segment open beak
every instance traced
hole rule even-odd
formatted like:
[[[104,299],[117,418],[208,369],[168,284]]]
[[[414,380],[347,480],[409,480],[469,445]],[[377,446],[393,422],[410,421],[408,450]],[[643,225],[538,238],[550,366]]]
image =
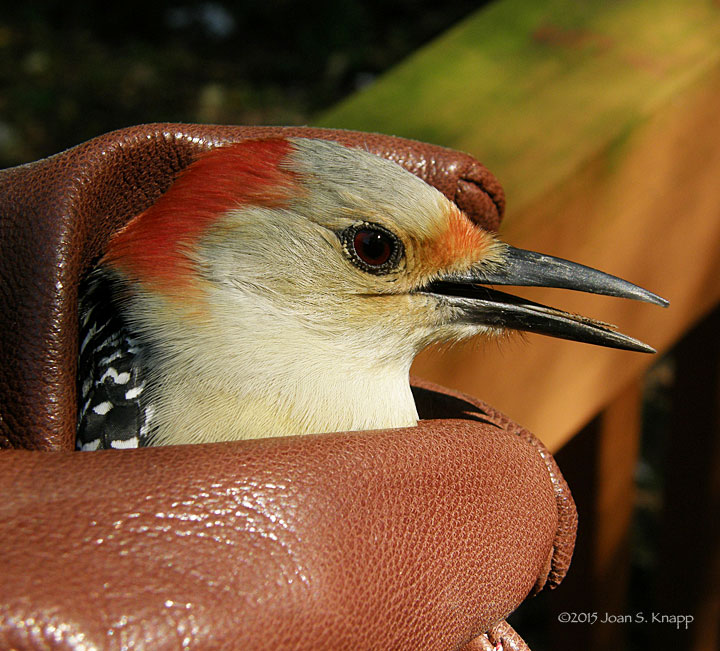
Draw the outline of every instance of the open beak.
[[[551,256],[507,246],[502,261],[489,270],[476,270],[447,276],[428,285],[423,291],[437,296],[462,310],[469,323],[533,332],[560,338],[610,347],[649,353],[656,352],[653,348],[636,339],[620,333],[610,324],[559,310],[488,288],[482,285],[506,285],[560,288],[633,299],[667,307],[668,301],[648,291],[619,278],[589,267]]]

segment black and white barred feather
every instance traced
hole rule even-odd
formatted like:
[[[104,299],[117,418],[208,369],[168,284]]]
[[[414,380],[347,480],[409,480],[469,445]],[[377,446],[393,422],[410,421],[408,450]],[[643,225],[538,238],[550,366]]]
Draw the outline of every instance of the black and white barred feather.
[[[104,275],[96,271],[88,275],[80,288],[80,331],[78,373],[78,420],[76,446],[79,450],[116,449],[141,447],[147,445],[152,431],[153,406],[145,393],[147,379],[142,366],[142,345],[133,335],[113,303],[113,283]]]

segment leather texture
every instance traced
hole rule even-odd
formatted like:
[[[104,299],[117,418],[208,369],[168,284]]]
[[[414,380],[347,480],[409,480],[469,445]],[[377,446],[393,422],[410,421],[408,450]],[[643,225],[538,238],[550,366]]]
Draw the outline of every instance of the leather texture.
[[[558,584],[567,570],[575,539],[576,514],[570,493],[552,457],[531,434],[480,401],[417,381],[413,384],[422,421],[417,428],[120,451],[74,452],[78,279],[102,250],[112,232],[154,201],[198,152],[223,143],[267,135],[326,137],[394,159],[440,189],[485,228],[496,229],[503,210],[502,190],[492,175],[471,157],[441,148],[385,136],[340,131],[159,124],[113,132],[46,160],[0,172],[0,427],[5,449],[0,455],[0,534],[4,558],[0,594],[0,648],[295,649],[444,649],[527,648],[504,619],[529,594]]]
[[[0,490],[13,498],[0,502],[0,538],[3,542],[5,575],[0,585],[0,648],[51,648],[242,649],[456,649],[486,631],[491,633],[468,648],[484,648],[485,641],[501,641],[505,649],[526,647],[502,619],[546,579],[548,561],[565,563],[573,542],[557,535],[573,528],[575,515],[567,499],[558,500],[557,487],[568,493],[551,457],[523,431],[483,403],[415,382],[421,415],[434,416],[412,429],[257,440],[247,442],[86,453],[9,451],[0,454]]]
[[[77,343],[77,281],[101,252],[111,234],[132,217],[148,207],[199,153],[220,144],[251,138],[275,136],[324,138],[363,148],[396,161],[459,203],[475,221],[490,229],[497,229],[504,205],[502,190],[496,179],[472,157],[439,147],[376,134],[304,128],[203,126],[199,125],[158,124],[145,125],[107,134],[45,160],[0,171],[0,335],[0,390],[3,412],[0,421],[0,447],[23,447],[33,449],[73,449],[76,413],[74,380]]]

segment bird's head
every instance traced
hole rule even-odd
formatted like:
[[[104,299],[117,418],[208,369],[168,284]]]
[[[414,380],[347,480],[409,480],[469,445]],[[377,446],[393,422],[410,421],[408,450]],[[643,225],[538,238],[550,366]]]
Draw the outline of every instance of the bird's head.
[[[265,139],[219,147],[197,159],[152,207],[134,219],[112,239],[103,262],[129,283],[135,304],[133,314],[139,328],[149,334],[163,330],[169,358],[178,359],[201,374],[187,352],[194,336],[216,352],[215,365],[266,365],[286,373],[290,359],[298,360],[298,375],[334,368],[371,377],[390,372],[405,378],[414,355],[429,344],[515,329],[608,346],[648,352],[650,347],[601,323],[522,300],[486,287],[499,284],[561,287],[664,304],[662,299],[625,281],[581,265],[511,247],[477,225],[442,194],[396,164],[369,153],[330,142],[310,139]],[[266,356],[250,352],[251,347],[264,349]]]

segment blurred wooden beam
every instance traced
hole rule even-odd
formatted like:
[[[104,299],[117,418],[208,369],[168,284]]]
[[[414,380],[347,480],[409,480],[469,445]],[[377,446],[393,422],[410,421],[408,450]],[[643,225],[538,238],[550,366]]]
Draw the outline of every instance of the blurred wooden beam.
[[[668,448],[659,565],[662,569],[657,576],[657,596],[659,607],[663,612],[694,617],[691,627],[668,631],[654,630],[657,649],[671,640],[686,649],[694,651],[714,651],[720,648],[720,485],[720,307],[681,339],[675,351],[675,377],[672,400],[671,435]]]
[[[582,295],[561,295],[551,290],[537,291],[530,296],[538,301],[602,319],[664,351],[720,300],[720,146],[720,121],[717,110],[720,105],[720,67],[634,130],[620,147],[608,147],[563,184],[518,212],[504,234],[512,244],[570,258],[607,270],[653,290],[672,301],[669,310],[625,301]],[[511,341],[500,344],[461,345],[441,356],[434,350],[420,356],[413,372],[482,397],[537,433],[553,449],[557,449],[609,401],[615,391],[645,371],[652,357],[527,336],[527,341]]]
[[[498,0],[439,39],[368,89],[319,119],[321,125],[379,131],[431,141],[472,152],[495,172],[508,190],[508,213],[500,236],[516,246],[540,250],[595,266],[645,286],[671,300],[670,310],[614,299],[542,290],[525,293],[535,300],[611,322],[662,351],[720,301],[720,118],[720,4],[698,0],[630,0],[620,3],[576,3],[560,0]],[[555,451],[585,424],[623,387],[642,374],[652,360],[647,356],[530,336],[497,343],[470,342],[443,352],[432,350],[420,355],[412,372],[483,398],[535,432]]]
[[[551,615],[548,619],[554,648],[563,649],[585,648],[594,651],[626,648],[630,626],[603,623],[605,612],[614,615],[627,614],[632,544],[630,533],[636,494],[634,475],[640,447],[642,392],[641,382],[637,378],[617,393],[605,409],[588,423],[556,456],[572,488],[581,524],[570,573],[557,594],[553,596],[553,612],[598,613],[598,620],[592,623],[582,620],[575,624],[564,623]]]
[[[571,175],[592,156],[623,134],[631,134],[634,127],[662,105],[672,101],[720,61],[720,4],[703,0],[625,0],[621,2],[574,2],[570,0],[494,0],[367,87],[316,119],[319,126],[373,130],[437,143],[470,152],[498,173],[507,191],[511,208],[509,219],[515,221],[514,210],[534,200]]]

